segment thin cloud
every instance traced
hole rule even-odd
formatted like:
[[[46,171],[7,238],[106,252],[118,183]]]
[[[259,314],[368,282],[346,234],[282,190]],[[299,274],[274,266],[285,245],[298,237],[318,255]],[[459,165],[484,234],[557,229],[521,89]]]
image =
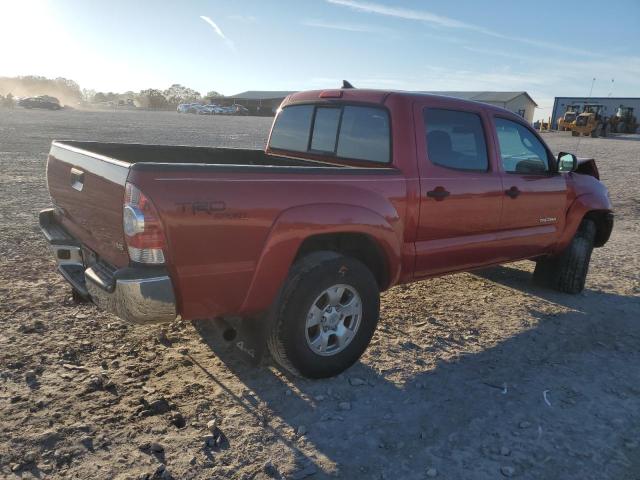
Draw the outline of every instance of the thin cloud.
[[[478,33],[496,38],[518,42],[538,47],[546,48],[566,53],[577,54],[588,56],[598,56],[593,52],[559,45],[549,42],[520,37],[513,37],[481,26],[460,21],[452,18],[439,15],[423,10],[416,10],[357,0],[325,0],[331,4],[345,7],[361,12],[380,15],[408,20],[419,21],[427,23],[437,27],[453,29],[465,30]]]
[[[257,23],[257,17],[249,15],[239,15],[235,14],[233,15],[229,15],[228,18],[234,20],[235,20],[246,23]]]
[[[363,33],[380,33],[387,32],[388,30],[375,27],[370,25],[362,24],[351,24],[328,22],[320,20],[307,20],[302,22],[303,25],[311,27],[343,31]]]
[[[210,25],[214,29],[215,33],[219,36],[230,49],[235,51],[235,45],[232,40],[229,39],[222,31],[219,27],[210,17],[206,16],[200,16],[200,18]]]
[[[531,60],[536,61],[540,60],[540,57],[532,57],[519,54],[510,53],[499,50],[481,48],[465,45],[461,48],[474,53],[478,53],[484,55],[496,56],[513,59],[520,60]]]
[[[466,45],[461,48],[474,53],[518,60],[522,62],[528,62],[528,65],[538,71],[545,70],[549,81],[554,79],[560,82],[572,81],[575,85],[582,79],[588,79],[589,83],[592,77],[596,77],[599,83],[606,82],[612,75],[622,83],[635,83],[640,75],[640,57],[618,57],[612,56],[605,58],[598,58],[586,60],[573,60],[561,59],[545,56],[530,56],[505,52],[500,50],[487,49]]]
[[[478,27],[450,18],[441,16],[424,11],[419,11],[405,8],[388,6],[374,3],[351,0],[325,0],[329,3],[350,8],[359,11],[412,20],[424,21],[441,27],[454,28],[478,29],[485,30]]]

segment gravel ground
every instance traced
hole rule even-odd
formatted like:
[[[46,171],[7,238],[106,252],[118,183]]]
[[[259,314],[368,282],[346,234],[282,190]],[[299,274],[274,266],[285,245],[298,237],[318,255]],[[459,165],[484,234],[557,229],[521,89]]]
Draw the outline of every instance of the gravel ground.
[[[383,295],[380,326],[369,349],[359,363],[338,378],[320,381],[291,379],[268,362],[254,368],[220,342],[209,325],[176,322],[164,328],[127,325],[87,304],[73,304],[68,287],[54,271],[54,264],[37,226],[37,212],[49,205],[44,173],[46,155],[52,138],[154,143],[262,147],[271,119],[184,116],[173,113],[0,111],[0,478],[140,478],[175,479],[225,478],[466,479],[640,479],[640,283],[639,273],[640,138],[581,139],[580,156],[595,156],[616,208],[616,226],[609,244],[595,251],[585,292],[574,297],[534,287],[530,282],[532,263],[526,262],[394,288]],[[554,150],[575,151],[577,138],[555,132],[544,136]]]

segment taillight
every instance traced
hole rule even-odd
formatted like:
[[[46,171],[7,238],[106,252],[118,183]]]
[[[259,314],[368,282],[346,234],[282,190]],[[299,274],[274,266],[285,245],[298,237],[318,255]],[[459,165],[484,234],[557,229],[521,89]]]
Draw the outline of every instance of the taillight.
[[[165,240],[160,219],[156,209],[150,200],[134,185],[126,182],[123,215],[123,229],[130,259],[136,262],[150,264],[163,264],[165,260],[164,254]]]

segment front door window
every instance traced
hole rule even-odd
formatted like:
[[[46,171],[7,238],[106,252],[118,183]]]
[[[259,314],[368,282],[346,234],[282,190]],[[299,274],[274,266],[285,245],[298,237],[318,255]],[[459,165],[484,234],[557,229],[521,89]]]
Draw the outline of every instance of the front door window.
[[[495,121],[500,150],[500,154],[503,170],[508,173],[531,174],[547,174],[550,170],[548,151],[535,135],[528,129],[519,123],[497,117]]]

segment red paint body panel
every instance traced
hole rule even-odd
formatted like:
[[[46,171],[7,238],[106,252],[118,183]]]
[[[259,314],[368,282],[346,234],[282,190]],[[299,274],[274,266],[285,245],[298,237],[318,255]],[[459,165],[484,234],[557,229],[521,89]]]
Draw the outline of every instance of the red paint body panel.
[[[396,284],[401,273],[402,250],[402,227],[398,213],[382,206],[388,212],[377,212],[366,207],[343,204],[326,204],[295,207],[286,211],[276,221],[257,266],[255,275],[241,311],[244,314],[259,312],[271,303],[283,282],[302,242],[311,230],[314,234],[337,233],[361,233],[375,239],[382,250],[385,262],[389,267],[390,284]]]
[[[565,227],[559,236],[558,240],[553,247],[553,253],[560,253],[571,241],[573,234],[578,228],[583,217],[589,212],[613,212],[613,207],[609,198],[607,189],[599,180],[592,176],[575,173],[571,173],[567,175],[567,181],[569,192]]]
[[[267,155],[285,155],[289,158],[323,161],[325,169],[279,168],[274,157],[274,168],[253,169],[247,166],[221,169],[219,165],[172,164],[170,169],[162,164],[148,164],[143,168],[130,167],[127,179],[152,200],[160,215],[166,238],[166,262],[175,288],[179,314],[188,319],[232,315],[253,315],[268,309],[276,297],[303,242],[310,236],[331,233],[360,233],[376,241],[388,271],[389,286],[422,278],[558,252],[568,244],[584,215],[591,210],[612,211],[605,187],[593,177],[579,174],[517,175],[502,172],[493,117],[499,115],[524,124],[520,118],[497,107],[438,96],[382,91],[346,89],[339,95],[322,96],[322,91],[302,92],[289,96],[282,104],[313,103],[376,104],[388,109],[391,124],[392,165],[381,166],[308,154],[266,150]],[[49,158],[49,185],[54,201],[72,213],[64,226],[117,267],[127,263],[126,255],[112,247],[122,238],[122,185],[88,175],[97,193],[87,202],[67,185],[68,165]],[[422,111],[426,106],[474,112],[481,116],[486,136],[490,167],[487,172],[456,171],[432,164],[428,157]],[[441,200],[430,197],[427,192],[440,188],[446,189],[451,195]],[[522,193],[516,199],[505,196],[505,191],[515,185]],[[370,167],[366,169],[343,168],[344,165]],[[208,206],[204,210],[189,207],[195,204]],[[338,163],[344,171],[330,166]]]
[[[60,160],[50,154],[47,165],[47,178],[50,195],[58,209],[60,223],[76,238],[81,241],[84,245],[95,252],[99,252],[101,257],[114,266],[123,267],[129,265],[129,259],[125,249],[117,249],[117,244],[124,246],[122,223],[122,214],[124,194],[124,186],[84,169],[84,186],[81,192],[71,187],[70,169],[78,166]]]
[[[406,180],[399,172],[388,175],[335,175],[230,173],[222,175],[218,172],[193,174],[185,166],[185,171],[159,175],[151,172],[132,172],[129,180],[141,188],[154,202],[160,213],[168,243],[168,263],[174,279],[182,314],[187,318],[209,317],[213,311],[217,314],[244,314],[255,313],[268,307],[284,279],[301,242],[311,235],[332,232],[356,232],[368,234],[379,242],[388,259],[394,279],[399,276],[404,228],[401,222],[406,206]],[[225,211],[204,213],[185,212],[179,204],[185,201],[185,195],[197,202],[225,202]]]
[[[414,103],[414,114],[416,129],[417,162],[419,170],[421,196],[419,224],[416,237],[416,277],[421,278],[471,268],[493,262],[495,250],[492,246],[494,232],[499,230],[501,209],[504,195],[496,161],[492,138],[489,133],[489,120],[482,105],[473,103],[461,105],[445,97],[425,97]],[[458,171],[431,163],[428,155],[423,111],[427,108],[461,110],[477,114],[481,119],[484,127],[489,159],[489,169],[485,172]],[[443,200],[429,198],[427,191],[446,190],[450,195]]]

